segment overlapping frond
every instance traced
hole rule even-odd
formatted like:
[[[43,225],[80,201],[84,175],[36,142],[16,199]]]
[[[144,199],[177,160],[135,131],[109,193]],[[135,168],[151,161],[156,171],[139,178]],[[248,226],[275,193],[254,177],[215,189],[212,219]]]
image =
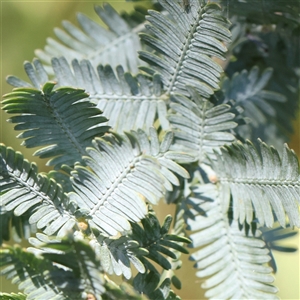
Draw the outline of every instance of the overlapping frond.
[[[105,284],[106,291],[104,295],[102,295],[102,299],[105,300],[149,300],[147,299],[149,298],[144,295],[139,293],[128,283],[124,281],[120,284],[118,284],[113,281],[106,278],[106,286]]]
[[[105,282],[102,269],[101,264],[92,248],[86,242],[78,240],[72,240],[72,238],[56,242],[50,242],[46,246],[57,251],[47,252],[42,254],[46,259],[56,264],[61,265],[64,269],[54,270],[48,274],[49,279],[55,282],[58,287],[64,294],[69,295],[82,293],[91,294],[98,300],[102,299],[101,295],[106,291],[104,286]]]
[[[90,244],[93,248],[95,252],[97,257],[100,259],[102,267],[105,272],[109,274],[123,275],[126,279],[130,279],[132,276],[131,263],[139,273],[145,273],[145,267],[138,257],[139,256],[147,255],[148,251],[145,249],[140,247],[139,243],[130,236],[122,236],[117,239],[113,238],[105,237],[103,235],[99,235],[96,239],[91,240]]]
[[[89,94],[89,100],[96,104],[98,108],[102,110],[104,115],[108,120],[106,124],[112,127],[114,131],[121,133],[124,131],[136,130],[140,128],[147,132],[158,117],[160,125],[164,130],[169,130],[169,123],[167,119],[167,106],[169,102],[162,94],[162,85],[160,76],[154,75],[152,80],[139,73],[135,78],[128,72],[125,73],[123,67],[118,66],[115,73],[109,65],[104,66],[100,65],[95,69],[89,60],[84,60],[80,61],[76,60],[72,60],[72,68],[68,63],[64,57],[59,58],[53,58],[51,61],[57,82],[57,86],[68,86],[83,89]],[[33,63],[25,62],[24,67],[27,74],[33,86],[39,88],[45,84],[49,79],[47,73],[39,60],[34,59]],[[9,76],[6,81],[12,85],[18,87],[30,87],[30,84],[14,76]]]
[[[38,257],[30,252],[21,249],[17,247],[8,247],[0,251],[1,259],[0,267],[4,267],[0,274],[13,279],[14,283],[18,285],[19,289],[24,290],[28,300],[32,299],[36,300],[61,299],[84,299],[88,293],[93,294],[96,299],[101,300],[101,294],[105,293],[104,280],[100,262],[96,257],[92,248],[82,241],[61,240],[59,241],[50,241],[44,246],[49,250],[43,252],[42,256]]]
[[[237,72],[241,73],[245,68],[249,72],[255,65],[259,65],[261,70],[273,69],[272,78],[264,89],[283,95],[287,100],[284,102],[272,101],[272,106],[271,110],[276,111],[276,120],[272,117],[268,118],[269,123],[265,122],[262,126],[252,128],[252,135],[249,136],[249,131],[239,133],[242,135],[248,135],[249,139],[256,136],[261,138],[266,142],[275,146],[279,150],[284,143],[288,141],[293,131],[293,122],[296,118],[296,114],[299,108],[299,75],[298,70],[300,66],[299,46],[299,32],[300,28],[299,7],[298,2],[286,0],[284,4],[279,1],[274,1],[268,0],[261,2],[256,0],[252,1],[247,0],[233,4],[234,1],[221,1],[228,4],[228,13],[237,30],[241,29],[239,43],[234,47],[233,52],[235,59],[234,61],[229,61],[225,71],[230,77]],[[275,94],[273,98],[278,98]]]
[[[60,41],[58,42],[52,38],[48,38],[46,47],[42,50],[36,50],[34,54],[46,64],[50,65],[52,57],[56,57],[65,56],[69,64],[75,59],[81,60],[84,59],[90,60],[94,66],[101,64],[111,64],[114,69],[117,65],[121,65],[127,70],[136,73],[140,64],[144,63],[137,58],[136,52],[142,48],[138,36],[138,32],[142,30],[144,27],[125,20],[116,12],[110,4],[106,3],[101,6],[95,6],[95,10],[97,14],[108,27],[107,30],[99,24],[93,21],[80,12],[77,17],[81,30],[66,20],[62,22],[64,30],[55,27],[54,32]],[[54,74],[51,68],[47,68],[47,72]]]
[[[271,274],[272,269],[266,265],[270,260],[268,252],[258,230],[254,236],[250,233],[246,234],[244,229],[240,230],[237,221],[230,221],[227,215],[223,197],[215,184],[206,184],[193,186],[193,194],[187,200],[192,207],[190,211],[194,214],[193,218],[187,219],[188,229],[196,232],[191,234],[192,247],[202,247],[191,255],[191,259],[196,262],[194,267],[198,269],[195,275],[206,280],[200,285],[208,290],[204,295],[210,299],[279,299],[276,295],[277,289],[270,284],[275,280]]]
[[[38,257],[31,253],[24,250],[19,247],[11,247],[7,246],[0,250],[0,264],[1,270],[0,275],[5,276],[12,279],[14,284],[17,284],[20,290],[24,290],[27,300],[34,300],[41,299],[39,300],[53,299],[59,292],[53,283],[48,281],[45,277],[45,272],[51,272],[55,268],[50,262]],[[72,298],[65,297],[64,299],[70,299]]]
[[[226,78],[221,85],[225,97],[224,102],[226,103],[231,100],[233,100],[244,109],[244,115],[252,121],[248,126],[250,128],[241,127],[237,128],[240,135],[245,139],[255,140],[259,138],[276,143],[276,139],[278,139],[278,130],[274,130],[274,128],[280,120],[279,116],[283,111],[276,104],[286,102],[286,97],[283,95],[277,92],[265,89],[273,73],[273,70],[269,68],[264,70],[261,74],[259,68],[255,66],[250,71],[244,70],[240,73],[235,73],[231,79]],[[288,131],[287,127],[284,131]]]
[[[94,147],[87,148],[88,156],[83,157],[86,167],[76,164],[72,180],[75,193],[69,194],[74,197],[80,208],[86,211],[91,226],[111,235],[115,235],[119,232],[127,232],[131,227],[128,221],[137,222],[144,218],[147,212],[145,200],[156,205],[164,195],[166,190],[172,190],[172,184],[179,185],[178,178],[173,174],[175,173],[186,178],[188,174],[186,170],[173,161],[175,160],[186,161],[191,160],[191,156],[183,153],[169,150],[173,137],[172,133],[168,132],[160,144],[154,127],[150,132],[150,141],[145,133],[141,130],[123,136],[109,135],[95,139],[93,143]]]
[[[161,274],[161,282],[163,278],[164,279],[168,278],[172,281],[171,282],[176,289],[181,289],[182,285],[180,280],[176,275],[176,270],[180,269],[182,265],[182,261],[181,258],[182,252],[174,249],[172,249],[173,253],[175,254],[176,258],[170,258],[168,259],[171,265],[171,268],[167,270],[165,268]],[[175,216],[173,223],[173,227],[170,232],[173,236],[174,235],[185,238],[187,235],[185,231],[186,225],[184,218],[186,210],[184,206],[184,201],[181,201],[177,204]],[[177,239],[176,243],[180,246],[181,246],[185,247],[185,243],[189,243],[191,242],[187,240],[184,242],[180,242]]]
[[[150,24],[145,26],[152,35],[141,33],[142,40],[156,50],[158,54],[142,51],[140,53],[140,58],[151,64],[150,68],[146,67],[142,69],[151,73],[156,72],[160,73],[162,78],[165,90],[169,93],[175,92],[187,95],[186,85],[190,85],[196,88],[200,95],[207,98],[218,88],[219,78],[223,68],[211,58],[216,57],[220,59],[224,59],[224,55],[227,49],[223,42],[230,42],[230,33],[227,28],[229,21],[222,15],[220,7],[215,3],[209,3],[203,6],[201,5],[199,0],[193,0],[189,1],[189,7],[188,11],[180,5],[179,1],[169,0],[162,0],[158,2],[170,13],[170,18],[159,12],[148,10],[149,16],[146,17]]]
[[[265,90],[265,88],[271,77],[273,72],[270,68],[265,70],[260,74],[259,68],[255,66],[249,72],[245,70],[240,73],[235,73],[231,79],[226,78],[221,86],[225,96],[225,102],[231,100],[235,100],[238,104],[244,108],[244,114],[252,120],[252,124],[257,127],[261,124],[265,124],[270,121],[270,117],[275,118],[278,112],[275,109],[273,103],[276,102],[285,102],[286,100],[285,96],[273,91]]]
[[[161,227],[156,216],[151,211],[147,217],[142,220],[142,226],[136,223],[132,224],[132,237],[139,242],[140,246],[148,250],[148,255],[140,258],[148,270],[152,271],[157,272],[155,268],[149,259],[153,261],[162,267],[166,270],[173,268],[171,264],[170,259],[176,259],[178,258],[176,254],[177,251],[182,253],[189,254],[185,247],[183,247],[181,243],[190,243],[189,239],[185,237],[173,234],[169,234],[168,232],[172,221],[172,217],[168,214]]]
[[[76,208],[76,203],[69,200],[67,195],[64,193],[62,188],[53,180],[44,175],[37,173],[37,167],[34,163],[30,163],[19,153],[10,148],[0,145],[1,165],[0,186],[3,193],[1,196],[1,205],[6,212],[13,212],[15,216],[21,216],[26,213],[30,213],[29,224],[36,224],[38,229],[43,229],[46,234],[51,235],[56,233],[59,236],[64,235],[66,231],[72,228],[75,223],[75,218],[72,214]]]
[[[15,242],[20,242],[22,238],[28,239],[32,234],[36,232],[36,228],[35,224],[28,223],[29,215],[25,213],[21,216],[14,216],[13,211],[7,212],[1,202],[0,211],[0,245],[2,245],[3,241],[9,241],[11,237]],[[2,185],[0,182],[0,188]],[[0,181],[1,183],[1,178]]]
[[[56,168],[60,168],[62,164],[74,165],[75,161],[80,161],[82,156],[86,154],[85,148],[90,145],[93,138],[101,136],[108,131],[108,126],[101,126],[107,119],[103,117],[100,110],[96,108],[94,104],[85,99],[89,96],[83,90],[70,88],[69,87],[54,89],[55,83],[48,82],[43,86],[42,90],[31,88],[19,88],[4,96],[3,105],[3,109],[10,114],[17,114],[9,119],[10,122],[17,123],[14,130],[24,130],[18,137],[25,139],[22,144],[29,148],[36,147],[45,146],[34,153],[41,158],[46,158],[53,157],[47,162]]]
[[[232,197],[234,218],[242,223],[246,220],[249,224],[252,220],[254,211],[259,223],[266,226],[271,227],[274,222],[273,211],[281,226],[285,226],[286,222],[286,215],[288,216],[290,225],[300,227],[299,203],[300,201],[300,180],[298,159],[293,150],[290,150],[286,144],[281,158],[275,149],[260,141],[260,150],[256,149],[250,141],[243,145],[240,141],[229,146],[227,145],[221,148],[221,153],[215,153],[217,158],[212,164],[222,188],[223,197],[228,204],[231,193]]]
[[[19,294],[13,293],[4,293],[0,292],[0,296],[2,300],[26,300],[26,295],[22,293],[17,293]]]
[[[191,100],[184,96],[179,94],[173,94],[171,97],[171,102],[170,106],[175,113],[169,115],[169,120],[174,131],[175,139],[176,142],[173,148],[182,148],[192,152],[200,162],[208,155],[213,155],[213,149],[234,141],[235,137],[230,131],[238,125],[235,119],[237,113],[230,104],[223,104],[215,105],[208,100],[201,97],[194,89],[188,88],[191,96]]]
[[[168,232],[172,220],[171,216],[167,216],[161,227],[154,213],[150,213],[142,222],[143,227],[135,223],[132,223],[132,232],[127,236],[122,236],[118,238],[108,238],[101,235],[91,241],[90,243],[95,250],[96,255],[101,261],[104,271],[110,274],[122,275],[129,280],[132,276],[132,271],[129,264],[131,264],[136,268],[138,272],[142,274],[145,273],[148,268],[155,270],[153,266],[148,259],[153,260],[164,268],[169,270],[171,268],[170,259],[178,259],[178,253],[180,252],[186,253],[183,243],[189,242],[189,240],[181,236],[174,234],[169,234]],[[148,226],[151,225],[151,232],[148,234]],[[155,260],[158,256],[160,258]]]
[[[171,288],[171,283],[169,278],[167,278],[160,283],[160,275],[156,272],[151,271],[145,274],[139,274],[135,277],[133,282],[134,288],[142,294],[143,294],[147,295],[148,299],[171,300],[180,300],[181,298],[177,295],[175,293]]]
[[[285,1],[284,6],[280,0],[265,0],[263,3],[259,0],[246,0],[237,2],[234,0],[220,0],[222,6],[230,8],[227,13],[231,15],[238,15],[240,19],[243,19],[250,23],[265,25],[266,24],[277,24],[283,22],[285,23],[285,26],[289,26],[293,29],[296,24],[299,24],[299,6],[297,2],[298,1],[290,0]]]

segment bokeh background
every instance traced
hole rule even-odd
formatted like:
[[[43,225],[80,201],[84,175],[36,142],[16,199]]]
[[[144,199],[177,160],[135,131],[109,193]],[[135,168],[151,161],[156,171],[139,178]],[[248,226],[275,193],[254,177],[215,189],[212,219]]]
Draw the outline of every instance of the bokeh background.
[[[23,62],[27,60],[32,61],[35,49],[41,49],[45,47],[47,37],[51,37],[55,38],[53,31],[54,26],[62,28],[61,23],[62,20],[68,20],[77,25],[76,16],[76,12],[82,12],[97,22],[102,23],[94,11],[94,5],[102,5],[101,1],[48,1],[44,0],[34,1],[1,1],[1,95],[10,92],[12,88],[6,83],[5,78],[8,75],[15,75],[27,81],[27,77],[23,69]],[[274,253],[277,263],[279,272],[276,276],[275,284],[280,290],[278,296],[285,300],[300,299],[299,282],[299,252],[286,255],[276,252]],[[194,276],[195,271],[192,267],[193,263],[184,258],[183,268],[177,274],[182,282],[183,289],[177,292],[183,300],[199,300],[204,299],[203,292],[200,287],[202,280]],[[40,172],[49,170],[44,166],[46,161],[31,156],[35,149],[29,150],[19,145],[22,141],[16,138],[17,132],[13,131],[13,125],[6,122],[8,115],[1,111],[0,142],[10,146],[17,150],[21,151],[28,160],[38,162]],[[289,146],[295,150],[300,158],[300,144],[299,140],[300,132],[300,123],[298,119],[295,123],[295,132],[289,144]],[[108,1],[117,11],[131,11],[134,4],[124,1],[112,1]],[[4,278],[0,278],[0,291],[5,292],[18,292],[17,288]],[[172,213],[173,208],[161,203],[157,210],[161,220],[168,213]],[[285,244],[299,247],[299,236],[288,239]]]

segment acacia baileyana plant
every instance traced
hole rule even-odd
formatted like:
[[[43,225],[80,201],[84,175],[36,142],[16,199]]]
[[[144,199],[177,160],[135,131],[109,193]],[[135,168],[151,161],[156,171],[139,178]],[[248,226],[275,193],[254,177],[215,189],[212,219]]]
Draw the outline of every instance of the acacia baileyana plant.
[[[3,97],[3,110],[12,115],[9,120],[20,133],[25,148],[37,147],[36,156],[48,159],[47,165],[54,167],[49,173],[39,173],[36,164],[30,162],[19,152],[2,144],[0,148],[1,160],[1,274],[19,286],[20,294],[1,293],[1,299],[180,299],[181,285],[175,271],[181,267],[181,254],[189,254],[206,295],[210,299],[277,299],[277,288],[272,285],[276,268],[272,250],[290,252],[296,249],[281,246],[278,241],[294,234],[293,227],[299,227],[300,178],[298,158],[287,145],[299,99],[300,60],[299,55],[299,6],[296,1],[252,0],[237,1],[225,0],[215,1],[193,0],[188,1],[160,0],[154,4],[141,2],[131,14],[119,14],[107,3],[94,9],[108,28],[103,27],[82,14],[78,14],[79,28],[64,20],[62,29],[55,29],[58,40],[48,39],[44,50],[36,50],[36,59],[23,65],[30,80],[26,82],[14,76],[9,76],[6,81],[15,88]],[[155,213],[158,202],[165,202],[176,207],[174,216],[167,215],[161,223]],[[26,240],[32,245],[26,249],[4,244],[13,231],[16,238]],[[114,282],[112,275],[120,276],[121,284]]]

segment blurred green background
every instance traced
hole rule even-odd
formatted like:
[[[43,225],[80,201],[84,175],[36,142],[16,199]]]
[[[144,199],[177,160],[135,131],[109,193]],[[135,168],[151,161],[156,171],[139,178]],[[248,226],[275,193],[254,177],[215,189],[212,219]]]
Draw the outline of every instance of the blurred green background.
[[[23,69],[23,62],[27,60],[32,61],[35,49],[41,49],[45,47],[47,37],[55,37],[53,33],[53,28],[58,27],[62,28],[61,21],[65,19],[77,25],[76,17],[76,13],[80,12],[84,13],[95,21],[100,22],[100,20],[94,11],[94,4],[101,5],[102,2],[92,1],[24,1],[1,1],[1,95],[10,92],[12,88],[5,81],[6,75],[15,75],[27,81],[27,77]],[[275,256],[277,261],[279,273],[277,274],[275,284],[280,290],[278,296],[285,300],[300,299],[299,282],[299,252],[285,255],[275,252]],[[194,276],[195,271],[192,267],[192,263],[185,259],[182,269],[178,272],[177,276],[181,279],[183,288],[177,292],[183,300],[193,299],[197,300],[204,299],[200,286],[203,280]],[[40,171],[47,171],[48,169],[44,167],[45,161],[31,156],[35,149],[26,149],[20,145],[21,141],[16,138],[17,133],[13,130],[13,126],[5,121],[9,116],[1,111],[1,120],[0,141],[3,143],[21,151],[28,160],[38,162]],[[300,144],[299,140],[300,132],[300,125],[299,120],[295,122],[295,133],[289,145],[300,155]],[[132,10],[133,4],[129,3],[124,1],[108,1],[116,10],[120,11],[124,10],[128,11]],[[0,291],[5,292],[17,291],[17,287],[12,285],[3,278],[0,278]],[[157,210],[161,219],[163,219],[167,213],[172,213],[172,207],[161,204]],[[286,244],[295,246],[299,246],[299,237],[288,239]]]

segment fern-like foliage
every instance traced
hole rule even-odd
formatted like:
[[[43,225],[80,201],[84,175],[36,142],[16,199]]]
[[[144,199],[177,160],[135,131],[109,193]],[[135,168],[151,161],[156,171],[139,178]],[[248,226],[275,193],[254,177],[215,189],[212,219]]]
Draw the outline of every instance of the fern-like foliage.
[[[285,96],[277,92],[265,89],[273,74],[273,70],[269,68],[265,70],[260,74],[259,69],[256,65],[250,71],[244,70],[240,73],[235,73],[231,79],[226,78],[222,84],[222,90],[224,94],[224,102],[226,103],[230,100],[235,100],[244,110],[244,115],[251,120],[249,125],[236,128],[239,134],[244,139],[249,139],[254,141],[258,138],[265,140],[269,143],[275,144],[278,148],[283,144],[282,139],[277,138],[280,136],[277,127],[280,120],[281,111],[278,107],[278,103],[285,103],[287,99]],[[289,131],[289,127],[283,130]]]
[[[93,21],[80,12],[77,16],[78,21],[82,30],[67,21],[63,21],[64,30],[56,27],[54,31],[60,42],[50,38],[47,39],[47,45],[44,50],[36,50],[35,53],[37,57],[43,61],[46,65],[50,65],[52,57],[57,57],[64,56],[70,65],[74,59],[81,60],[86,59],[91,61],[93,65],[106,64],[111,64],[114,69],[117,65],[121,65],[127,70],[136,73],[141,62],[134,53],[142,48],[137,33],[143,29],[143,25],[137,25],[134,21],[129,22],[125,20],[114,10],[112,6],[106,3],[101,6],[95,6],[95,10],[97,14],[108,27],[107,30],[99,24]],[[53,74],[52,68],[47,68],[47,72]]]
[[[35,224],[30,224],[28,220],[30,216],[25,214],[21,216],[15,216],[12,211],[8,212],[6,211],[1,202],[0,211],[0,245],[2,245],[3,241],[8,241],[12,238],[14,241],[19,242],[23,239],[28,239],[32,234],[36,232],[36,228]],[[0,187],[2,187],[1,183]]]
[[[149,269],[157,273],[156,267],[148,260],[154,261],[166,270],[170,270],[172,266],[169,261],[171,259],[178,259],[176,252],[187,253],[187,251],[182,244],[191,242],[187,238],[173,234],[168,233],[172,219],[172,216],[167,216],[163,224],[160,226],[159,221],[153,212],[142,221],[143,228],[135,223],[132,223],[133,230],[128,235],[108,237],[100,233],[94,228],[88,228],[87,223],[83,221],[79,222],[78,227],[82,230],[76,232],[75,236],[81,238],[86,237],[96,256],[100,260],[103,271],[109,274],[122,275],[129,280],[132,276],[131,263],[140,274],[144,273]],[[52,251],[48,245],[54,242],[59,243],[62,238],[54,238],[37,232],[36,237],[28,238],[33,247],[29,247],[28,250],[38,255],[45,253],[49,253]],[[154,225],[151,229],[150,235],[147,232],[149,224]]]
[[[162,95],[162,83],[159,75],[153,76],[152,81],[151,79],[139,73],[135,78],[128,72],[125,73],[123,67],[118,66],[115,73],[109,65],[104,66],[100,65],[95,69],[89,60],[78,61],[73,59],[71,68],[65,57],[60,58],[52,58],[51,62],[57,82],[57,87],[63,87],[68,86],[81,89],[83,88],[88,92],[90,101],[96,104],[98,108],[102,110],[104,115],[108,119],[106,123],[101,123],[112,127],[113,130],[119,133],[126,131],[141,129],[147,132],[154,123],[157,116],[158,117],[160,126],[165,130],[171,128],[167,119],[167,106],[169,102],[167,98]],[[23,87],[25,86],[39,88],[45,84],[50,78],[40,60],[34,59],[33,63],[27,62],[24,64],[24,68],[32,84],[26,82],[14,76],[8,76],[7,82],[13,86],[18,87]]]
[[[248,73],[245,69],[242,73],[236,73],[230,80],[226,78],[222,85],[222,89],[225,95],[225,101],[234,100],[238,102],[244,109],[246,116],[252,120],[254,127],[258,127],[261,124],[265,124],[271,118],[275,118],[277,113],[272,105],[272,101],[279,102],[285,102],[286,100],[284,96],[272,91],[264,90],[273,73],[272,69],[266,69],[260,76],[258,67],[253,67]]]
[[[166,279],[170,279],[172,284],[175,288],[181,290],[182,286],[180,279],[176,276],[176,270],[180,269],[182,265],[182,262],[181,257],[182,251],[181,251],[173,249],[172,250],[177,258],[169,258],[169,261],[171,265],[171,268],[167,270],[163,270],[160,281],[162,281]],[[186,211],[183,203],[181,201],[176,205],[176,210],[173,227],[170,233],[174,236],[184,237],[188,236],[187,235],[185,231],[186,226],[184,218],[185,212]],[[191,241],[181,241],[181,243],[179,239],[175,241],[178,245],[182,247],[186,246],[183,244],[188,243],[188,245]]]
[[[169,115],[169,119],[172,127],[175,133],[176,144],[173,146],[185,149],[188,153],[190,150],[201,163],[206,157],[206,155],[213,155],[213,149],[234,141],[235,137],[230,131],[238,125],[236,118],[235,118],[238,111],[228,104],[222,104],[216,105],[210,101],[201,97],[193,88],[187,88],[190,94],[191,100],[184,96],[179,94],[173,94],[171,98],[171,108],[175,113]]]
[[[133,233],[133,237],[138,241],[140,245],[149,251],[149,254],[145,257],[152,260],[167,270],[171,269],[172,267],[171,263],[162,254],[169,256],[171,258],[176,259],[177,257],[173,251],[176,250],[182,253],[188,253],[186,249],[179,243],[190,243],[190,240],[184,237],[168,233],[172,219],[171,215],[166,217],[162,226],[161,227],[157,219],[153,214],[149,213],[147,218],[143,219],[142,222],[143,228],[137,224],[132,224]],[[150,271],[156,272],[155,267],[147,260],[146,262],[145,258],[140,258]]]
[[[161,13],[149,10],[149,16],[146,17],[150,24],[145,26],[152,35],[141,33],[142,40],[158,52],[157,54],[143,51],[140,52],[140,58],[151,64],[151,67],[143,67],[142,69],[152,74],[157,71],[161,75],[165,90],[169,94],[174,92],[183,94],[188,96],[186,85],[191,85],[199,92],[201,96],[208,98],[218,87],[220,74],[223,70],[219,64],[213,61],[211,57],[216,57],[223,60],[226,50],[226,46],[221,42],[229,42],[231,34],[227,28],[228,24],[227,19],[223,17],[219,6],[213,2],[203,6],[199,0],[190,0],[190,9],[187,14],[183,8],[177,1],[169,0],[158,1],[166,11],[170,13],[170,19]]]
[[[124,232],[129,231],[131,227],[128,221],[138,222],[146,215],[147,211],[145,204],[144,199],[156,205],[160,199],[164,197],[165,190],[172,190],[172,184],[178,185],[179,181],[173,173],[176,173],[184,177],[188,177],[188,173],[180,166],[172,160],[176,158],[182,160],[191,159],[191,157],[180,152],[168,151],[172,141],[172,132],[167,133],[160,145],[156,131],[152,127],[151,134],[151,143],[144,132],[140,130],[133,135],[127,134],[123,137],[119,136],[107,136],[100,139],[95,139],[93,148],[86,148],[90,157],[84,157],[86,167],[78,165],[72,173],[74,189],[76,193],[71,194],[71,198],[77,202],[81,209],[85,209],[89,218],[89,223],[100,230],[106,232],[110,235],[116,235],[119,231]]]
[[[49,179],[46,175],[38,174],[36,164],[27,162],[20,153],[2,145],[0,146],[1,154],[1,172],[0,183],[1,189],[4,193],[1,196],[1,208],[6,212],[13,211],[15,216],[21,216],[25,213],[30,214],[29,223],[36,224],[38,229],[43,229],[47,234],[51,235],[55,233],[59,236],[63,236],[67,230],[70,230],[76,222],[73,213],[75,212],[77,205],[74,201],[70,201],[68,196],[63,191],[62,187],[56,183],[53,179]]]
[[[281,159],[276,150],[260,141],[260,150],[256,149],[250,141],[245,144],[238,142],[221,148],[221,153],[215,153],[217,157],[216,161],[212,162],[213,168],[217,174],[221,187],[223,200],[227,208],[232,194],[234,218],[242,223],[246,220],[249,224],[253,219],[253,210],[260,225],[273,226],[274,221],[273,211],[281,226],[285,226],[286,222],[286,214],[288,214],[290,225],[300,227],[300,220],[298,211],[300,199],[300,186],[299,165],[297,157],[294,152],[285,146]]]
[[[17,137],[26,139],[22,144],[29,148],[34,147],[47,146],[34,153],[41,158],[46,158],[53,157],[47,164],[60,168],[62,164],[74,165],[75,161],[80,161],[82,156],[86,154],[85,147],[89,146],[93,138],[97,136],[101,136],[108,131],[108,126],[101,126],[107,119],[101,115],[101,111],[88,101],[84,100],[89,96],[83,90],[68,88],[53,89],[55,84],[50,82],[45,84],[41,90],[30,88],[19,88],[4,96],[3,104],[3,109],[10,114],[18,114],[10,118],[9,122],[16,123],[15,130],[25,130]]]
[[[1,299],[6,300],[26,300],[26,295],[21,293],[16,294],[14,293],[4,293],[0,292],[0,295]]]
[[[43,295],[44,299],[50,299],[54,297],[57,291],[54,285],[51,289],[51,284],[44,277],[44,272],[49,271],[51,272],[55,267],[49,262],[37,257],[31,253],[25,252],[19,247],[9,247],[1,249],[0,253],[1,261],[1,267],[5,267],[1,271],[1,275],[3,275],[14,280],[14,283],[19,285],[19,288],[26,290],[27,299],[43,299],[39,296]]]
[[[4,275],[10,278],[14,278],[14,282],[20,286],[18,287],[26,293],[28,299],[54,299],[56,296],[59,299],[84,299],[84,295],[90,293],[94,295],[96,299],[101,299],[101,296],[105,291],[103,274],[101,274],[101,267],[100,263],[96,258],[92,248],[82,241],[76,241],[65,240],[57,242],[53,241],[47,244],[47,248],[56,250],[51,252],[43,252],[42,257],[38,257],[17,247],[9,247],[1,250],[1,266],[5,268],[0,272]],[[14,266],[15,262],[18,265]]]
[[[192,189],[193,193],[186,199],[191,206],[191,212],[195,215],[187,220],[188,229],[196,231],[190,235],[193,247],[202,247],[191,255],[191,259],[195,261],[196,275],[201,278],[206,278],[201,286],[208,290],[204,295],[210,299],[279,299],[274,294],[278,290],[270,285],[274,280],[271,274],[272,269],[265,265],[271,259],[263,241],[260,236],[261,234],[257,230],[254,236],[250,233],[246,234],[245,230],[240,230],[237,221],[229,221],[223,201],[223,197],[216,184],[208,184],[202,185],[196,184]]]
[[[191,156],[178,152],[168,151],[172,140],[172,133],[168,132],[160,145],[155,129],[151,133],[151,143],[143,131],[138,131],[135,136],[127,134],[125,137],[107,136],[102,139],[95,139],[93,148],[87,148],[88,157],[82,158],[87,166],[76,165],[72,177],[74,192],[69,195],[71,199],[53,179],[49,179],[44,175],[37,174],[36,166],[23,159],[21,155],[4,146],[1,147],[1,165],[2,169],[1,182],[2,190],[7,192],[2,196],[4,208],[8,211],[14,211],[14,215],[21,215],[27,211],[32,212],[29,223],[37,223],[37,228],[45,228],[45,232],[49,235],[56,233],[59,237],[64,234],[66,230],[72,228],[76,222],[74,215],[78,205],[79,210],[76,216],[87,218],[91,226],[110,235],[115,235],[119,232],[127,232],[131,227],[128,221],[137,222],[144,218],[147,212],[144,200],[156,204],[163,196],[166,190],[172,190],[172,184],[178,185],[179,181],[173,172],[188,178],[188,173],[180,166],[173,161],[174,159],[191,160]]]
[[[60,42],[49,39],[44,51],[36,51],[38,58],[24,64],[30,83],[11,75],[6,82],[18,88],[4,96],[3,109],[13,116],[9,119],[21,133],[25,147],[39,147],[35,155],[50,159],[47,163],[55,168],[47,174],[39,174],[36,165],[27,161],[21,154],[8,147],[0,146],[1,240],[9,240],[10,222],[18,237],[26,237],[32,246],[25,250],[4,245],[0,253],[1,273],[16,283],[23,294],[1,294],[2,299],[83,299],[180,300],[171,287],[181,288],[181,284],[174,271],[181,266],[180,254],[187,253],[186,244],[196,249],[190,258],[196,262],[197,276],[204,279],[203,286],[209,299],[277,299],[272,273],[277,268],[272,255],[273,250],[289,252],[296,249],[282,246],[276,242],[293,234],[283,229],[265,229],[278,221],[281,226],[300,226],[299,208],[300,196],[300,179],[298,158],[286,145],[282,153],[258,139],[258,147],[245,139],[268,138],[267,142],[285,140],[291,124],[281,120],[292,119],[297,103],[295,99],[299,86],[299,59],[294,48],[300,25],[294,3],[284,7],[277,1],[266,0],[261,10],[268,9],[267,20],[249,0],[238,1],[232,10],[225,6],[233,2],[197,0],[182,1],[158,0],[163,11],[149,10],[144,24],[144,9],[134,16],[117,14],[110,5],[96,6],[95,11],[109,28],[103,28],[83,15],[77,15],[81,29],[63,21],[64,30],[54,29]],[[161,224],[151,207],[162,200],[176,205],[175,221],[169,214]],[[118,287],[108,275],[123,276],[133,287],[124,282]],[[136,75],[138,64],[136,51],[148,65],[139,67],[142,72]],[[226,53],[231,38],[230,22],[225,16],[231,17],[233,42]],[[151,47],[142,49],[137,35],[140,31],[141,41]],[[190,239],[186,238],[185,226],[192,231]],[[249,119],[253,120],[244,130],[241,126]],[[223,67],[226,75],[220,83]],[[293,33],[285,36],[287,29]],[[241,12],[241,7],[250,9]]]
[[[149,273],[145,274],[138,274],[135,278],[133,284],[135,289],[141,293],[147,295],[149,299],[153,299],[164,300],[162,299],[171,300],[180,300],[181,298],[175,294],[173,290],[171,290],[171,283],[169,278],[165,279],[160,285],[160,277],[158,273],[151,271]]]
[[[96,299],[101,299],[101,294],[105,293],[104,280],[100,261],[97,258],[94,251],[89,245],[82,241],[63,240],[55,243],[50,243],[46,246],[60,252],[43,253],[43,257],[56,264],[61,265],[65,268],[70,269],[66,271],[55,270],[48,275],[52,280],[56,280],[60,289],[69,296],[73,292],[85,291],[87,293],[93,294]],[[68,277],[69,272],[71,278],[75,276],[74,285],[69,284],[73,282]],[[67,277],[67,280],[63,279]]]
[[[90,241],[90,243],[94,250],[97,256],[101,261],[102,267],[106,273],[110,274],[123,275],[126,279],[130,279],[132,276],[132,272],[131,263],[139,273],[145,273],[145,267],[139,258],[149,254],[147,249],[141,247],[139,243],[136,241],[132,235],[128,236],[121,236],[117,239],[113,237],[106,237],[100,234]]]
[[[285,6],[279,1],[273,1],[267,0],[262,3],[256,0],[252,1],[246,0],[233,5],[233,1],[220,1],[227,9],[227,13],[231,20],[234,26],[231,31],[235,30],[236,42],[232,47],[232,51],[236,59],[234,61],[230,61],[225,70],[226,74],[231,77],[237,72],[241,74],[247,69],[250,75],[251,69],[255,66],[259,66],[261,70],[273,69],[273,74],[267,85],[264,89],[273,92],[281,94],[286,98],[286,102],[272,102],[272,110],[276,112],[276,119],[270,117],[271,122],[260,127],[252,129],[253,135],[258,136],[268,143],[273,145],[280,149],[283,143],[288,141],[289,136],[294,128],[292,122],[296,117],[296,113],[299,106],[298,84],[299,78],[298,70],[300,66],[299,51],[299,32],[300,28],[299,9],[298,3],[294,1],[285,1]],[[274,95],[274,99],[279,98]]]
[[[123,282],[119,285],[118,285],[114,282],[111,280],[107,280],[106,285],[106,291],[104,295],[102,295],[102,299],[105,300],[149,300],[147,296],[139,293],[129,284],[125,282]]]
[[[283,22],[287,25],[294,26],[299,24],[298,14],[299,12],[299,7],[297,2],[293,1],[286,1],[284,7],[279,0],[271,1],[273,0],[267,0],[262,3],[258,0],[248,0],[237,2],[233,0],[221,0],[220,2],[226,7],[231,9],[228,9],[228,13],[231,15],[238,15],[240,19],[245,18],[249,23],[260,24],[277,24]]]
[[[3,268],[0,274],[12,279],[18,285],[20,289],[24,290],[24,294],[20,293],[16,294],[0,293],[1,299],[11,300],[36,299],[46,300],[47,299],[60,299],[64,300],[77,299],[88,299],[88,297],[95,297],[92,299],[102,299],[147,300],[145,296],[140,295],[125,283],[119,287],[107,278],[105,280],[102,272],[100,263],[91,247],[82,241],[62,240],[56,239],[52,240],[48,238],[43,240],[44,251],[40,252],[38,256],[31,253],[32,249],[36,255],[36,249],[30,247],[28,252],[18,247],[6,247],[0,251],[0,264]],[[17,269],[13,266],[17,262]]]

